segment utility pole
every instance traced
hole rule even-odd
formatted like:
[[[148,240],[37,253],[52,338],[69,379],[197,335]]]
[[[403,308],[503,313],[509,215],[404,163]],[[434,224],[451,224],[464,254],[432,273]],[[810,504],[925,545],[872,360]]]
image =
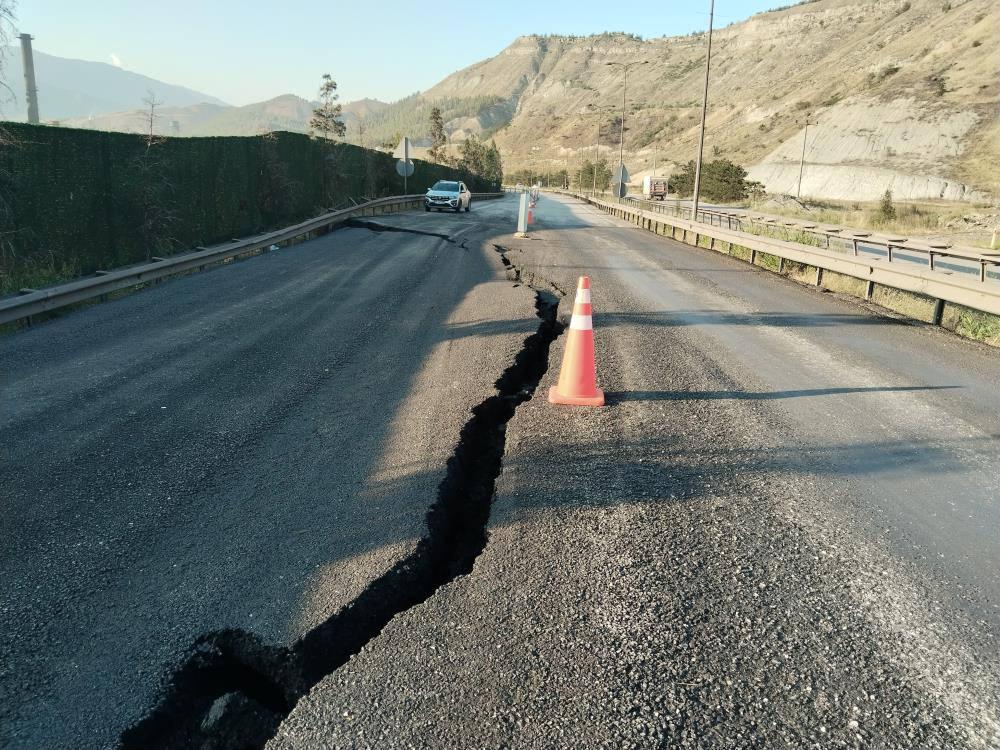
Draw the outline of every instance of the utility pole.
[[[593,166],[593,194],[596,198],[597,178],[597,172],[599,157],[599,147],[600,125],[600,118],[599,116],[596,123],[595,142],[595,158]]]
[[[800,161],[800,169],[798,178],[797,199],[801,199],[801,191],[805,157],[806,151],[807,136],[809,124],[808,120],[806,120],[803,138],[802,151]]]
[[[640,61],[634,61],[629,63],[607,62],[606,65],[611,66],[621,66],[624,72],[623,87],[623,93],[620,140],[620,154],[619,167],[624,168],[623,156],[624,152],[624,137],[626,122],[626,107],[627,77],[628,69],[634,66],[647,64],[649,61],[644,60]]]
[[[19,35],[22,55],[26,92],[26,99],[28,108],[27,117],[27,122],[31,124],[39,124],[39,108],[31,42],[32,38],[30,34],[25,33]]]
[[[691,221],[696,221],[699,201],[701,172],[706,124],[710,69],[714,8],[714,0],[710,0],[709,24],[708,29],[708,46],[705,69],[702,115],[699,138],[691,216]]]
[[[623,93],[623,98],[621,122],[620,133],[620,164],[623,164],[624,135],[626,124],[626,103],[627,81],[628,65],[624,66]]]

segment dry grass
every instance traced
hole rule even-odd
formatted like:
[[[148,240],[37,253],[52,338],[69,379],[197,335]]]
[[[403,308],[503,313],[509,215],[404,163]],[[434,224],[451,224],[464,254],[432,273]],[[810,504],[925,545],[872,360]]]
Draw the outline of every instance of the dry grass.
[[[878,203],[851,203],[831,201],[820,201],[801,204],[768,205],[759,207],[762,212],[819,223],[864,229],[876,229],[886,232],[917,235],[926,234],[943,235],[968,233],[958,230],[950,230],[946,225],[951,221],[971,213],[995,210],[986,207],[977,208],[969,204],[944,202],[913,202],[895,204],[896,218],[887,221],[880,215]]]

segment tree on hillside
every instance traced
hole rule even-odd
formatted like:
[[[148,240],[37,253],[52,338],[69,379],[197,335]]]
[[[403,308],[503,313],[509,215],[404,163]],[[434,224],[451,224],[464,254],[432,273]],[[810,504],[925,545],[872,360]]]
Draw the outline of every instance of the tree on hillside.
[[[313,109],[313,114],[309,122],[311,130],[327,140],[343,137],[346,132],[346,125],[341,121],[342,109],[341,105],[338,101],[337,84],[328,73],[323,75],[319,93],[319,106]]]
[[[744,168],[726,159],[719,159],[703,164],[700,197],[708,200],[722,202],[738,202],[746,200],[752,193],[756,193],[762,186],[758,183],[747,179],[747,173]],[[670,188],[682,196],[693,195],[696,163],[692,160],[683,166],[681,172],[670,178]]]
[[[606,159],[602,158],[595,164],[589,160],[585,160],[581,167],[576,173],[574,177],[574,183],[580,190],[589,191],[593,190],[595,182],[595,170],[596,172],[596,185],[597,189],[602,191],[607,189],[610,183],[611,174],[611,170]]]
[[[431,146],[428,153],[429,159],[435,163],[441,163],[444,153],[442,150],[446,143],[446,137],[442,113],[440,108],[434,107],[431,112],[430,119],[430,132]]]
[[[156,123],[159,118],[156,110],[163,105],[163,101],[158,98],[153,90],[147,88],[147,96],[142,99],[145,109],[142,115],[147,151],[158,142],[155,132]]]
[[[470,135],[466,140],[461,143],[460,150],[459,167],[473,174],[482,176],[484,174],[485,154],[486,149],[483,143],[474,135]]]
[[[501,156],[495,141],[491,141],[490,147],[484,149],[483,158],[483,172],[481,176],[492,186],[499,190],[503,182],[503,169]]]
[[[142,99],[145,108],[142,115],[145,150],[136,157],[135,166],[139,180],[135,194],[142,212],[142,220],[139,227],[147,262],[155,254],[163,255],[172,252],[178,242],[173,233],[181,218],[175,208],[175,187],[168,173],[167,163],[162,152],[166,138],[156,134],[156,125],[160,116],[156,111],[164,104],[151,89],[147,89],[147,96]]]

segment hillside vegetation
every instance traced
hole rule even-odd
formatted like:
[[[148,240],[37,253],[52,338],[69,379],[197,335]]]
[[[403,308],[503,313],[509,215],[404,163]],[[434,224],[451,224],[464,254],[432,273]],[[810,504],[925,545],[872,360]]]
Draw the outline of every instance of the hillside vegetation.
[[[875,200],[889,187],[899,199],[934,198],[987,201],[1000,192],[1000,130],[998,126],[1000,9],[993,0],[942,3],[938,0],[819,0],[760,15],[715,31],[706,155],[727,158],[750,167],[750,175],[774,192],[795,193],[805,123],[809,122],[803,194],[830,198]],[[592,37],[522,37],[497,56],[452,75],[421,96],[430,101],[448,96],[493,96],[513,102],[511,122],[495,135],[509,167],[548,170],[593,157],[596,126],[600,121],[602,154],[617,160],[622,74],[607,62],[650,61],[629,73],[626,151],[633,177],[651,169],[654,157],[668,169],[689,161],[696,147],[706,43],[704,34],[643,40],[632,35],[610,34]]]
[[[993,0],[809,0],[715,30],[705,158],[730,160],[743,166],[773,194],[797,193],[800,161],[805,144],[802,197],[875,202],[888,188],[898,200],[940,200],[993,204],[1000,192],[1000,6]],[[621,126],[622,73],[613,63],[647,61],[629,73],[625,139],[626,161],[635,182],[656,165],[659,172],[675,171],[695,156],[706,50],[705,34],[644,39],[627,33],[590,36],[523,36],[495,56],[450,75],[430,89],[390,104],[368,100],[343,105],[348,141],[369,146],[393,145],[405,134],[418,146],[427,146],[432,108],[441,108],[450,145],[445,149],[451,159],[459,159],[459,144],[470,136],[496,139],[508,170],[554,173],[560,170],[574,172],[597,156],[616,164]],[[203,105],[162,110],[157,129],[171,135],[249,135],[275,130],[307,132],[311,102],[289,95],[240,108]],[[80,127],[134,131],[141,129],[141,112],[70,121]]]

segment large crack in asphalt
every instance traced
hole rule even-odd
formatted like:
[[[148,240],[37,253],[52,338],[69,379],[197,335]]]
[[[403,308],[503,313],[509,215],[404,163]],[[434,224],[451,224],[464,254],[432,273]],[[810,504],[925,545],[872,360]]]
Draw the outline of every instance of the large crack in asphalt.
[[[566,296],[566,291],[550,280],[539,276],[516,265],[509,258],[510,249],[500,245],[494,245],[494,250],[498,253],[510,280],[517,284],[524,284],[534,289],[544,288],[549,290],[561,298]]]
[[[528,284],[535,292],[535,307],[540,324],[495,383],[496,393],[473,408],[447,465],[446,473],[426,517],[427,532],[413,552],[367,586],[353,601],[310,631],[289,648],[269,644],[253,633],[235,629],[212,632],[199,638],[180,667],[173,673],[162,702],[147,716],[120,736],[121,750],[138,750],[194,748],[201,750],[250,750],[264,747],[297,703],[315,684],[338,669],[376,637],[394,617],[431,597],[438,589],[471,570],[487,543],[487,524],[505,449],[506,427],[519,405],[531,399],[547,369],[550,345],[565,328],[556,318],[562,291],[547,281],[543,287],[526,282],[522,271],[510,262],[504,249],[496,245],[512,282]]]
[[[351,218],[344,221],[342,226],[346,227],[367,229],[377,233],[392,232],[412,234],[439,238],[453,244],[457,244],[455,240],[450,236],[446,234],[404,227],[400,227],[356,218]]]

